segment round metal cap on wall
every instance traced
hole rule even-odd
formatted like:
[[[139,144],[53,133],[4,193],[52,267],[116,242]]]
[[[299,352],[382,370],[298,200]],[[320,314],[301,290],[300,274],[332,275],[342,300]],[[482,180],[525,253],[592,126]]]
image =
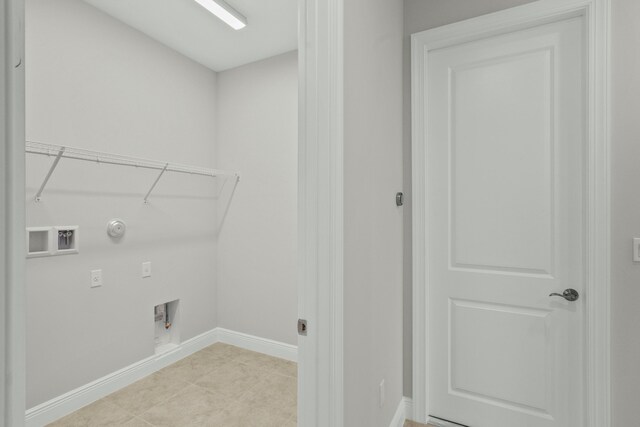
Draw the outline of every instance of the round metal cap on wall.
[[[121,238],[125,233],[126,229],[126,225],[123,220],[117,219],[109,221],[107,231],[109,236],[116,238]]]

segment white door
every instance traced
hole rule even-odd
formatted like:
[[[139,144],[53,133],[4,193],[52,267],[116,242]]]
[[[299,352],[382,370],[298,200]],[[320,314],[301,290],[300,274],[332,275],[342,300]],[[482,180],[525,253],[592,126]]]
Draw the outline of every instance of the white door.
[[[426,90],[427,97],[426,202],[429,359],[428,409],[430,416],[473,427],[582,427],[583,371],[584,264],[584,172],[584,31],[582,18],[574,18],[432,51],[428,55]],[[581,297],[572,302],[552,294],[568,289],[575,289]]]

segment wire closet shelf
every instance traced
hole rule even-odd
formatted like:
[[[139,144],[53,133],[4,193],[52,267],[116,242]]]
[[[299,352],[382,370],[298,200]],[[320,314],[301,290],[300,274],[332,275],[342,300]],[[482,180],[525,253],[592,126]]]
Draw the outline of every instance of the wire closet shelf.
[[[240,175],[236,172],[205,168],[201,167],[161,161],[83,149],[67,146],[50,144],[32,141],[25,141],[25,152],[29,154],[48,156],[54,158],[53,162],[36,195],[35,200],[40,202],[42,194],[46,185],[62,158],[75,160],[86,161],[102,164],[116,165],[161,171],[143,200],[146,204],[151,193],[164,173],[167,172],[187,174],[210,177],[234,177],[238,180]]]

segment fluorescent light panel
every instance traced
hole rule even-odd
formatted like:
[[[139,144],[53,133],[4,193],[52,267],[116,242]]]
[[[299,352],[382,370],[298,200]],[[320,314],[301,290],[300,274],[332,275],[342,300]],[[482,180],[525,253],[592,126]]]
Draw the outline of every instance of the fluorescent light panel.
[[[224,22],[234,29],[239,30],[243,28],[247,25],[247,19],[224,1],[222,0],[194,0],[199,4]]]

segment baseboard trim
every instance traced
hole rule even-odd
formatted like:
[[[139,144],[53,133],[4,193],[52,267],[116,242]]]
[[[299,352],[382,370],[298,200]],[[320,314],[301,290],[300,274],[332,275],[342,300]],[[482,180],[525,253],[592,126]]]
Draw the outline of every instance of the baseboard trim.
[[[414,406],[412,398],[407,397],[403,397],[403,401],[405,408],[405,420],[414,420]]]
[[[403,427],[406,417],[405,411],[404,398],[401,400],[393,417],[390,424],[390,427]]]
[[[391,422],[390,427],[403,427],[406,420],[412,419],[413,415],[413,404],[412,399],[407,397],[403,397],[399,403],[398,407]]]
[[[34,407],[26,411],[26,427],[42,427],[139,380],[208,346],[220,342],[226,343],[250,350],[293,361],[297,361],[297,347],[292,345],[229,330],[222,328],[216,328],[181,343],[174,349],[149,357],[62,395]]]
[[[223,328],[217,328],[218,341],[224,343],[276,357],[292,361],[297,361],[297,355],[298,353],[297,346],[276,341],[230,330]]]

